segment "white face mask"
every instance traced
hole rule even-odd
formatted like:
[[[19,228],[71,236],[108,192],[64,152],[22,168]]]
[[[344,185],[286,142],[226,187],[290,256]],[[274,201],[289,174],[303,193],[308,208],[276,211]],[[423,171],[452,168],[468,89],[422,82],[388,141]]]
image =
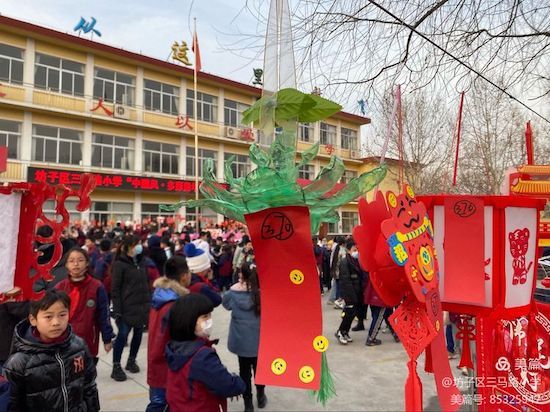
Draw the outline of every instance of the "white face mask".
[[[197,333],[197,337],[198,336],[206,338],[210,337],[213,322],[211,318],[209,319],[201,322],[200,327],[201,327],[201,331]]]
[[[353,258],[358,259],[359,255],[359,252],[357,251],[355,251],[351,254]]]

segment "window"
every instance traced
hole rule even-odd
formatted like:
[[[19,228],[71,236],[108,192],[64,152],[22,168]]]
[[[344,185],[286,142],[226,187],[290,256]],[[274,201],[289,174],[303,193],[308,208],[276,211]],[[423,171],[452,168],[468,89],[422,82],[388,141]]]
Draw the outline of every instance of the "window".
[[[345,170],[340,182],[345,184],[349,183],[352,179],[357,177],[358,175],[357,171]]]
[[[66,199],[64,203],[66,209],[69,213],[70,217],[70,224],[80,220],[81,214],[77,209],[78,200],[72,200]],[[43,203],[42,209],[45,215],[51,220],[55,221],[58,219],[56,218],[55,201],[53,200],[48,200]]]
[[[214,159],[214,171],[216,171],[217,163],[217,152],[213,150],[204,149],[198,148],[199,160],[199,176],[202,176],[203,172],[203,164],[205,159],[209,158]],[[186,176],[195,176],[195,161],[194,163],[195,155],[195,151],[194,147],[186,147]]]
[[[35,87],[52,91],[59,92],[76,96],[84,96],[84,64],[44,54],[36,53],[35,68],[35,79],[34,81]]]
[[[100,222],[102,225],[113,224],[118,221],[123,222],[133,220],[133,203],[126,203],[106,202],[94,201],[91,206],[90,218],[93,223]]]
[[[334,222],[334,223],[329,222],[328,225],[328,233],[331,233],[336,234],[334,233],[339,233],[338,224],[338,222]]]
[[[102,98],[104,101],[114,103],[132,106],[134,105],[135,87],[135,77],[130,75],[99,68],[95,68],[94,73],[94,86],[93,97],[96,99]]]
[[[248,155],[240,155],[229,153],[224,153],[224,160],[227,161],[231,156],[235,156],[233,161],[231,164],[231,169],[235,178],[245,177],[250,171],[250,163]]]
[[[171,144],[143,140],[143,165],[144,171],[149,172],[172,174],[178,174],[178,167],[179,159],[178,152],[179,146]]]
[[[152,204],[142,203],[141,208],[142,212],[141,215],[142,225],[150,222],[154,222],[161,223],[165,222],[168,217],[173,218],[175,214],[169,214],[160,211],[160,204],[158,203]],[[149,222],[145,221],[148,220]]]
[[[201,226],[203,227],[207,225],[214,225],[217,221],[217,213],[211,209],[207,208],[199,208],[199,218],[201,222]],[[190,223],[196,226],[196,217],[197,219],[196,208],[186,207],[185,219],[186,223]]]
[[[179,87],[146,79],[144,81],[144,106],[146,110],[156,111],[174,115],[178,115]]]
[[[336,144],[336,126],[330,125],[324,122],[320,123],[320,144],[323,145],[331,144],[334,145]]]
[[[0,146],[7,146],[8,150],[8,158],[13,159],[19,158],[19,144],[21,136],[21,123],[16,121],[2,120],[0,118]]]
[[[215,96],[200,92],[197,92],[197,107],[198,115],[197,119],[206,122],[217,123],[217,97]],[[187,114],[191,118],[193,118],[193,107],[194,91],[187,88],[187,101],[186,99]]]
[[[19,48],[4,44],[0,44],[0,82],[19,84],[23,84],[23,56],[24,50]]]
[[[132,170],[134,167],[134,143],[133,139],[122,137],[99,134],[92,134],[92,158],[91,160],[92,166],[107,168]]]
[[[352,233],[354,227],[358,225],[359,221],[358,220],[358,213],[356,212],[342,212],[342,232],[345,233]]]
[[[299,130],[298,137],[299,135],[299,140],[306,142],[313,142],[314,138],[314,128],[313,124],[309,123],[300,123],[299,126]]]
[[[81,145],[82,135],[80,131],[76,130],[55,127],[42,125],[33,125],[32,132],[32,159],[36,161],[54,163],[61,163],[78,165],[82,159],[82,149]]]
[[[314,178],[314,166],[312,165],[303,165],[299,167],[298,177],[302,179],[313,180]]]
[[[242,117],[243,117],[242,113],[250,107],[250,105],[245,104],[235,101],[227,99],[224,99],[224,123],[225,125],[237,127],[238,126],[242,126]]]
[[[341,145],[343,149],[350,149],[355,150],[358,148],[357,135],[357,131],[355,130],[350,129],[346,128],[341,128]]]

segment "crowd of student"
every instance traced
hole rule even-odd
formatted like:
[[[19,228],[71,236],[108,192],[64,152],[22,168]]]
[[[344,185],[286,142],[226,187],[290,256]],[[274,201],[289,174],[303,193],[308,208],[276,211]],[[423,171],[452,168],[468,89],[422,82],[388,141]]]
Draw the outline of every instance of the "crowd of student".
[[[32,302],[6,302],[0,306],[0,328],[5,336],[0,341],[0,371],[9,383],[9,399],[0,400],[0,410],[19,411],[99,411],[99,399],[95,381],[100,337],[106,352],[112,352],[113,365],[111,379],[124,382],[128,373],[134,374],[140,371],[137,359],[144,331],[147,327],[147,382],[150,388],[148,411],[227,411],[227,398],[243,395],[245,412],[254,411],[252,382],[256,371],[259,339],[261,304],[253,246],[248,236],[240,233],[238,245],[222,237],[213,239],[209,231],[200,232],[192,242],[190,233],[118,231],[92,231],[83,238],[73,231],[62,241],[66,251],[62,260],[52,272],[53,281],[35,285],[45,293],[40,300]],[[387,320],[393,309],[384,305],[359,263],[358,252],[353,239],[338,236],[332,241],[313,239],[313,249],[319,272],[320,293],[330,292],[328,303],[343,311],[341,323],[335,335],[341,345],[352,342],[350,331],[364,330],[369,306],[372,318],[366,342],[367,346],[381,345],[377,337],[384,319],[395,340],[400,341]],[[219,342],[210,340],[213,309],[221,305],[232,313],[227,346],[229,351],[238,356],[239,374],[232,374],[223,366],[213,346]],[[264,386],[255,384],[256,405],[263,409],[268,402]],[[36,244],[46,260],[51,253],[51,245]],[[49,228],[42,227],[42,236],[47,237]],[[111,325],[112,318],[116,326],[116,336]],[[133,336],[126,350],[130,331]],[[125,365],[121,360],[128,350]]]

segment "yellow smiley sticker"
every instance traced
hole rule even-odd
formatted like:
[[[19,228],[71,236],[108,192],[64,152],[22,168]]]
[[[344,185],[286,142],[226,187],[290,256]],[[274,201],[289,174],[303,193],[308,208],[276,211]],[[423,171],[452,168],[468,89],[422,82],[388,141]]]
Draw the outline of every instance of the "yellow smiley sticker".
[[[291,271],[289,277],[290,277],[290,281],[295,284],[298,285],[302,284],[304,280],[304,275],[300,270],[296,269],[295,269]]]
[[[325,352],[328,348],[329,343],[327,338],[321,335],[318,336],[313,339],[313,346],[316,351],[321,352]]]
[[[392,208],[396,207],[397,203],[397,199],[394,193],[390,192],[387,197],[388,203]]]
[[[302,382],[307,383],[311,383],[314,379],[315,375],[314,371],[312,367],[306,365],[302,367],[299,371],[299,378]]]
[[[413,190],[411,186],[407,186],[407,193],[410,198],[414,198],[415,195]]]
[[[439,333],[440,328],[440,324],[439,320],[436,320],[435,327],[437,332],[438,331]]]
[[[272,362],[271,367],[272,372],[276,375],[282,375],[286,370],[287,365],[285,360],[281,358],[277,358]]]

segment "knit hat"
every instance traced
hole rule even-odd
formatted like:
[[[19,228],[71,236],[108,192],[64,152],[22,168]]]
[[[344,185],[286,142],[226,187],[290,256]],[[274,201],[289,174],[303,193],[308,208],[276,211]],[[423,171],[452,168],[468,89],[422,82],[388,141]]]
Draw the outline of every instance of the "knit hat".
[[[198,248],[193,243],[189,243],[185,246],[184,251],[189,269],[191,273],[199,273],[205,271],[211,267],[210,260],[206,253],[202,249]]]
[[[148,247],[151,249],[156,248],[160,248],[160,244],[161,238],[158,236],[154,235],[150,237],[149,238],[147,241]]]

